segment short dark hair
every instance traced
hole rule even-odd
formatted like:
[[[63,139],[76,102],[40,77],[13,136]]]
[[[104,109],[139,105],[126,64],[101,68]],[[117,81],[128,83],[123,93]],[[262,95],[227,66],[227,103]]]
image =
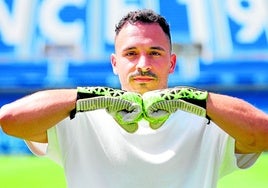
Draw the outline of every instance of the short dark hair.
[[[117,25],[115,26],[115,30],[116,36],[119,34],[123,26],[127,23],[133,24],[137,22],[146,23],[157,23],[162,29],[168,38],[170,42],[170,46],[171,44],[171,40],[170,27],[165,18],[162,16],[156,13],[152,10],[148,9],[143,9],[141,10],[131,11],[121,19]]]

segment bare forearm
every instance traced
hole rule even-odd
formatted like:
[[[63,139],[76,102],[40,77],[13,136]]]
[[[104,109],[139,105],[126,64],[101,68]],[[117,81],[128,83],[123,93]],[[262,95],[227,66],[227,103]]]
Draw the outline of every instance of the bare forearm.
[[[76,96],[76,89],[62,89],[60,90],[52,90],[42,91],[38,92],[14,102],[6,105],[1,108],[0,113],[0,119],[1,125],[4,131],[8,134],[28,140],[45,141],[43,137],[48,129],[56,124],[60,121],[69,116],[70,111],[75,108]]]
[[[266,150],[268,149],[268,117],[265,113],[246,102],[240,99],[218,94],[210,93],[208,98],[207,105],[207,113],[210,118],[237,141],[236,145],[238,150],[241,150],[241,152],[254,152]]]

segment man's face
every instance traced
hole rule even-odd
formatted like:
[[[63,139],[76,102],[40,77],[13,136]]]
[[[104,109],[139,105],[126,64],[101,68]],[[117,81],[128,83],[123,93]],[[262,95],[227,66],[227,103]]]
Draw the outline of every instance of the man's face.
[[[139,23],[131,24],[127,23],[122,29],[116,38],[115,43],[115,54],[111,54],[111,62],[115,73],[118,74],[121,84],[121,88],[124,90],[138,92],[142,94],[148,91],[158,89],[162,89],[167,87],[167,83],[169,74],[173,72],[175,68],[176,60],[176,55],[170,53],[170,46],[168,38],[158,24],[149,24]]]

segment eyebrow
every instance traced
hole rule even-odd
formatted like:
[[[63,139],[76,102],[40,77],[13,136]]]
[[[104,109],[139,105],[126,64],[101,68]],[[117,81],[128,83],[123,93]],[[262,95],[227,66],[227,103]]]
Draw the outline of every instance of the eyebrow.
[[[163,51],[167,51],[165,49],[159,46],[153,46],[148,49],[152,50],[156,50]],[[125,51],[134,50],[138,48],[136,47],[129,47],[122,50]]]
[[[138,49],[135,47],[128,47],[124,49],[121,51],[126,51]]]
[[[165,49],[159,46],[154,46],[156,47],[151,47],[150,49],[163,51],[167,51]]]

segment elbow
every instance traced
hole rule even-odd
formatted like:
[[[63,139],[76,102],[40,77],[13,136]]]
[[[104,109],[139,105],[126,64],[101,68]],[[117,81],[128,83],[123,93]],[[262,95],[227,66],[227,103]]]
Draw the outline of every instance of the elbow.
[[[14,117],[4,116],[2,117],[1,118],[1,127],[3,132],[8,135],[11,136],[23,139],[26,138],[25,131],[19,127],[24,127],[20,124],[18,124]]]
[[[2,130],[4,133],[9,135],[12,136],[16,135],[15,132],[14,126],[16,122],[15,117],[11,114],[13,113],[9,113],[8,110],[3,109],[5,108],[1,108],[0,113],[0,123]]]
[[[253,149],[251,150],[254,151],[256,153],[267,152],[268,150],[268,144],[267,140],[265,141],[262,140],[262,141],[259,140],[257,144],[253,146],[254,145],[250,145],[249,148]]]
[[[236,148],[239,154],[240,153],[259,153],[268,151],[268,119],[267,122],[262,122],[264,123],[257,125],[259,126],[254,125],[254,129],[252,129],[245,134],[240,136],[240,139],[237,138],[236,143]]]
[[[258,151],[263,152],[267,152],[268,150],[268,131],[266,134],[261,137],[261,136],[255,139],[258,140],[258,144],[256,144],[256,149],[257,147]]]
[[[44,143],[47,143],[47,136],[46,131],[34,131],[28,126],[26,125],[29,125],[31,120],[26,121],[25,119],[25,115],[23,114],[17,115],[19,114],[13,111],[15,110],[10,110],[7,108],[1,108],[0,111],[0,123],[1,127],[0,127],[5,134],[22,139],[32,141]]]
[[[236,151],[235,152],[240,154],[257,153],[261,153],[267,151],[268,151],[268,147],[266,142],[265,142],[257,139],[253,141],[255,142],[253,143],[247,143],[236,141],[236,149],[235,147]]]
[[[4,124],[1,123],[1,128],[4,133],[8,135],[13,136],[12,132],[9,128],[9,127]]]
[[[250,134],[252,138],[250,143],[249,146],[249,147],[253,148],[257,151],[260,152],[264,152],[268,151],[268,117],[265,113],[265,115],[260,117],[258,121],[254,121],[256,122],[258,122],[251,126],[252,128],[250,132],[251,132]]]
[[[255,151],[258,152],[264,152],[268,151],[268,129],[264,129],[261,131],[257,131],[257,132],[254,136],[254,140],[250,145],[249,147],[254,148]]]
[[[7,117],[2,114],[1,113],[0,120],[0,124],[3,132],[9,135],[12,135],[12,130],[10,124],[10,118]]]
[[[268,151],[268,116],[266,116],[266,118],[262,123],[260,127],[263,127],[256,132],[259,133],[255,135],[255,139],[258,140],[258,145],[260,150],[265,152]]]

